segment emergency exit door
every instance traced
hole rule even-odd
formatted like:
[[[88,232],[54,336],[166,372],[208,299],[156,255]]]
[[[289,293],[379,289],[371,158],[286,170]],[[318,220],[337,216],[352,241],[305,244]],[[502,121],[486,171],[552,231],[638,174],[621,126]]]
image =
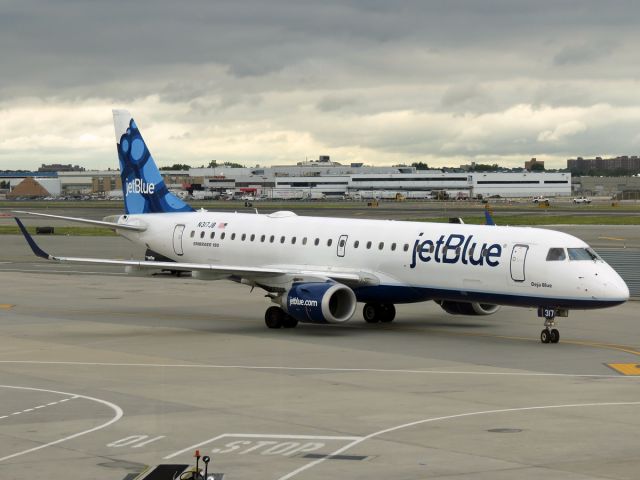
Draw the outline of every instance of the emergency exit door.
[[[348,237],[348,235],[341,235],[338,240],[337,247],[337,256],[340,257],[344,257],[345,255],[346,246]]]

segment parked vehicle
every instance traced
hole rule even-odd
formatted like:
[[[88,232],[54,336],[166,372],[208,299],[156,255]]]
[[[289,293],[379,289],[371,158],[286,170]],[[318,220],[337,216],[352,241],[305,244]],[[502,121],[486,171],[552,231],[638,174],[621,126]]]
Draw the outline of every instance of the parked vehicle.
[[[573,203],[576,204],[590,204],[592,200],[586,197],[582,196],[583,197],[578,197],[573,199]]]
[[[536,196],[538,197],[534,197],[532,201],[536,204],[545,203],[549,204],[549,200],[547,197],[543,196]]]

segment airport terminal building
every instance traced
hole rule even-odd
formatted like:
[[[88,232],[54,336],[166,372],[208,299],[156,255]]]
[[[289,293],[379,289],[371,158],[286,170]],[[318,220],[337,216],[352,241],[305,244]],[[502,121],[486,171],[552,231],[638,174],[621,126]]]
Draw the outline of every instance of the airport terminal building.
[[[317,165],[317,161],[304,166],[281,166],[258,168],[238,168],[224,167],[191,169],[187,171],[162,171],[165,182],[171,190],[189,192],[196,198],[209,198],[238,196],[259,197],[277,200],[296,199],[388,198],[423,199],[445,196],[452,198],[500,197],[505,198],[529,197],[541,195],[550,196],[570,196],[572,192],[571,173],[522,172],[478,172],[427,170],[417,170],[413,167],[369,167],[358,164],[347,166],[333,164]],[[88,171],[58,172],[54,179],[48,173],[46,188],[53,195],[118,195],[122,187],[118,169],[105,171]],[[23,179],[12,177],[11,182],[12,189],[16,188]]]
[[[396,168],[386,167],[378,169],[370,166],[366,172],[317,172],[312,170],[307,172],[294,171],[290,172],[282,171],[272,172],[265,168],[256,172],[249,169],[230,169],[211,172],[200,171],[190,177],[206,190],[222,191],[232,189],[236,192],[254,193],[269,198],[282,198],[303,196],[303,198],[319,198],[323,196],[329,198],[347,197],[378,198],[393,197],[398,194],[408,199],[430,198],[436,192],[445,192],[451,197],[463,197],[467,198],[498,196],[508,198],[544,195],[551,196],[571,196],[571,173],[533,173],[525,171],[516,173],[445,172],[438,170],[422,170],[400,171]],[[237,172],[233,170],[249,170],[242,172]]]

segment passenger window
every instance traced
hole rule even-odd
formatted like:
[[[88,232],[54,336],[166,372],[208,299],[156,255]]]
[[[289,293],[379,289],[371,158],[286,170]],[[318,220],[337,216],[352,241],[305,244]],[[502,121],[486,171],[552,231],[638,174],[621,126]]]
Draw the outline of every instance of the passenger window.
[[[285,241],[285,236],[281,236],[280,241],[280,243],[284,243]]]
[[[246,237],[246,234],[243,233],[241,237],[241,240],[244,241],[245,241]]]
[[[317,246],[319,245],[319,238],[316,238],[314,241],[314,245]]]
[[[232,233],[231,238],[231,240],[235,240],[236,234],[234,233]]]
[[[391,246],[391,251],[395,251],[396,249],[396,243],[392,243]]]
[[[222,240],[225,238],[226,234],[225,232],[222,232],[220,238]]]
[[[340,248],[343,248],[345,245],[346,241],[343,239],[341,239],[339,243]]]
[[[332,244],[332,239],[328,239],[327,242],[327,246],[331,246]]]
[[[255,234],[251,234],[250,239],[250,240],[252,243],[255,239]]]
[[[292,237],[291,241],[292,245],[296,243],[296,237],[294,237],[296,236]]]
[[[205,235],[205,231],[202,231],[200,235],[201,240],[203,238],[204,238]]]
[[[270,237],[270,243],[273,243],[275,239],[275,237],[276,236],[272,235]]]
[[[565,252],[563,248],[550,248],[547,255],[546,260],[547,261],[561,261],[566,259],[566,257]]]
[[[260,242],[264,243],[264,242],[266,238],[267,237],[263,234],[262,236],[261,234]]]
[[[193,229],[190,234],[190,237],[193,238],[195,234],[195,232]]]
[[[405,252],[408,251],[409,247],[409,244],[404,244],[403,249]]]
[[[210,239],[214,239],[215,237],[215,232],[212,231],[210,235]]]
[[[380,242],[379,245],[379,250],[383,250],[384,246],[384,242]]]
[[[302,244],[302,245],[306,245],[307,243],[307,237],[303,237]]]
[[[371,240],[370,242],[369,240],[366,245],[366,248],[369,249],[371,248],[372,244]]]
[[[357,240],[355,241],[354,242],[353,247],[356,248],[360,247],[359,246],[359,241]]]

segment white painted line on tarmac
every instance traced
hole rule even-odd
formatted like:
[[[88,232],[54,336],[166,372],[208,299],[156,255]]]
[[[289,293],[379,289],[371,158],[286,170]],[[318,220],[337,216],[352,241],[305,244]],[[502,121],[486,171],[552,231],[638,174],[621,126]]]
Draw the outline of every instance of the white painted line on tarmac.
[[[222,438],[229,437],[254,438],[286,439],[309,440],[351,441],[360,440],[363,438],[362,437],[350,436],[328,436],[306,435],[269,434],[241,433],[225,433],[193,445],[173,453],[162,458],[167,460],[214,442]]]
[[[470,412],[439,417],[435,417],[416,421],[381,430],[367,435],[355,440],[349,444],[336,450],[330,454],[307,464],[279,478],[278,480],[287,480],[322,463],[333,456],[339,455],[359,444],[366,441],[384,434],[415,426],[428,423],[466,417],[497,414],[541,410],[572,408],[601,407],[630,406],[639,406],[640,402],[607,402],[603,403],[566,404],[556,405],[534,406],[527,407],[510,408]]]
[[[32,408],[28,408],[20,411],[14,412],[8,415],[18,415],[24,413],[28,413],[33,411],[37,409],[41,409],[46,407],[55,405],[66,402],[66,401],[78,398],[76,395],[72,397],[60,400],[55,402],[51,402],[45,405],[40,405]],[[8,416],[3,416],[5,417],[0,417],[0,419],[5,418]]]
[[[203,364],[169,364],[135,363],[95,362],[49,361],[12,360],[0,360],[0,364],[53,365],[84,366],[123,367],[160,368],[228,369],[253,370],[298,371],[334,372],[341,373],[380,373],[434,375],[467,375],[490,376],[537,377],[609,378],[633,380],[640,380],[640,376],[624,376],[617,374],[583,374],[561,373],[519,372],[487,371],[426,370],[404,369],[349,368],[317,367],[258,366],[250,365],[225,365]]]
[[[117,405],[108,401],[94,397],[83,395],[59,391],[38,388],[6,385],[0,385],[1,388],[20,390],[35,391],[51,393],[68,396],[72,398],[80,398],[102,404],[112,409],[115,413],[113,417],[108,421],[95,427],[49,442],[45,444],[2,457],[0,457],[0,462],[13,458],[24,455],[62,443],[76,438],[105,428],[120,420],[124,414],[123,410]]]
[[[4,272],[25,273],[62,273],[85,274],[96,274],[110,276],[125,276],[129,274],[125,273],[92,271],[65,270],[40,269],[8,269],[2,268],[0,271]]]

